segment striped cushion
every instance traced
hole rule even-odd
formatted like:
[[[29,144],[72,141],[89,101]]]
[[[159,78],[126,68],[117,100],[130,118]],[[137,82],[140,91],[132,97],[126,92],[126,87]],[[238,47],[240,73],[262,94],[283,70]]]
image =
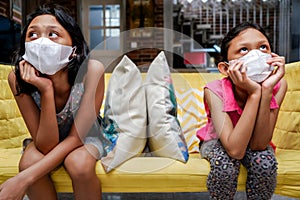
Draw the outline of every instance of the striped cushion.
[[[203,74],[197,73],[187,73],[183,74],[179,73],[173,73],[172,76],[173,81],[176,92],[177,101],[178,105],[178,118],[181,124],[182,129],[184,133],[189,150],[190,153],[199,152],[199,141],[196,135],[196,130],[205,125],[206,121],[206,115],[203,100],[203,86],[208,82],[220,78],[220,73],[208,73],[203,76]]]

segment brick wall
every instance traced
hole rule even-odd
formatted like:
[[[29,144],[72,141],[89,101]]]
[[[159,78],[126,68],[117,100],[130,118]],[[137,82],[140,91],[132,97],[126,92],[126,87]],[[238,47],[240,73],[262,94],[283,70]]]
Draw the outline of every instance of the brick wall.
[[[9,5],[9,0],[1,0],[0,3],[0,15],[2,15],[6,17],[9,17],[9,11],[11,11],[7,8],[11,7]]]
[[[11,19],[17,23],[21,24],[22,18],[21,8],[19,4],[21,3],[19,2],[14,1],[15,6],[11,8],[10,1],[11,0],[1,0],[0,3],[0,15],[4,16]]]
[[[163,43],[164,39],[162,31],[157,31],[153,30],[155,31],[151,31],[151,37],[131,37],[130,33],[125,43],[125,49],[129,52],[125,54],[138,66],[143,70],[148,67],[148,66],[162,49],[163,49],[164,45]],[[163,0],[152,0],[153,6],[153,27],[162,28],[164,27],[163,20]],[[130,19],[127,18],[126,30],[130,30],[132,28],[130,24]],[[127,1],[127,12],[129,9],[131,1]],[[133,42],[137,47],[132,47]]]
[[[67,8],[74,19],[77,20],[77,1],[75,0],[29,0],[31,1],[26,1],[24,7],[23,7],[25,10],[25,15],[27,15],[35,10],[38,5],[41,5],[45,3],[54,3],[58,4]]]

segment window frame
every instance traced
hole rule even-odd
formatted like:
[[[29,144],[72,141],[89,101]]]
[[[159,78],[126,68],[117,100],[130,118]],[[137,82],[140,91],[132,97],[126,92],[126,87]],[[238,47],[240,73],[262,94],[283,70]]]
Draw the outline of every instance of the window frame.
[[[91,47],[90,43],[91,41],[90,35],[91,31],[91,30],[95,30],[101,28],[103,28],[104,32],[104,41],[106,37],[106,30],[111,29],[116,29],[119,27],[120,32],[120,37],[122,33],[124,29],[126,21],[124,20],[126,19],[125,14],[125,0],[107,0],[103,1],[95,0],[81,0],[81,12],[79,13],[81,21],[82,21],[81,25],[84,36],[89,47]],[[104,9],[107,5],[111,5],[115,4],[120,6],[120,26],[107,26],[106,27],[105,20],[103,26],[93,26],[91,27],[89,23],[89,17],[90,15],[89,10],[90,12],[89,7],[93,5],[102,6],[103,6]],[[122,54],[124,46],[123,43],[124,43],[121,36],[120,38],[120,49],[116,50],[100,49],[91,49],[92,58],[93,57],[101,58],[106,57],[117,57]],[[105,11],[104,13],[104,18],[105,16]]]

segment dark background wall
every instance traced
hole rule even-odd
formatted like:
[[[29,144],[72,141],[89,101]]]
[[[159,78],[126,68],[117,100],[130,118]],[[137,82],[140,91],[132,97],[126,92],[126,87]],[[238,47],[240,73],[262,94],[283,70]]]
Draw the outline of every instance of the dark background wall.
[[[292,0],[291,15],[291,47],[290,60],[291,62],[300,60],[300,24],[299,26],[300,19],[300,1],[298,0]]]

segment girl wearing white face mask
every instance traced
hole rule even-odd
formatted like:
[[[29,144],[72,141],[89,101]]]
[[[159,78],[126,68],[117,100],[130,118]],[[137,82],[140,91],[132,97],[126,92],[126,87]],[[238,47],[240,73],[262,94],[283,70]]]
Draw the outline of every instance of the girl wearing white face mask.
[[[246,22],[239,25],[231,30],[222,41],[221,54],[223,61],[218,63],[218,70],[227,77],[207,84],[204,90],[204,98],[208,121],[205,127],[197,131],[197,135],[202,142],[201,149],[202,156],[209,160],[211,168],[207,181],[207,186],[212,199],[233,199],[237,188],[237,183],[240,166],[242,163],[247,169],[247,178],[246,189],[247,199],[270,199],[275,189],[276,185],[277,162],[273,150],[270,145],[279,109],[286,93],[287,85],[283,77],[285,73],[285,58],[270,52],[271,48],[269,40],[263,29],[259,26],[251,23]]]
[[[31,15],[21,37],[21,46],[16,57],[15,70],[9,74],[9,83],[17,103],[31,136],[25,143],[24,150],[19,165],[20,170],[19,174],[3,183],[0,187],[0,199],[21,199],[26,192],[30,199],[57,199],[56,191],[51,179],[50,172],[63,164],[72,180],[75,199],[101,199],[101,186],[95,171],[96,160],[105,155],[105,147],[110,143],[103,137],[98,121],[99,113],[103,98],[104,88],[104,67],[100,62],[88,59],[89,50],[79,27],[74,20],[63,8],[55,5],[44,5]]]

